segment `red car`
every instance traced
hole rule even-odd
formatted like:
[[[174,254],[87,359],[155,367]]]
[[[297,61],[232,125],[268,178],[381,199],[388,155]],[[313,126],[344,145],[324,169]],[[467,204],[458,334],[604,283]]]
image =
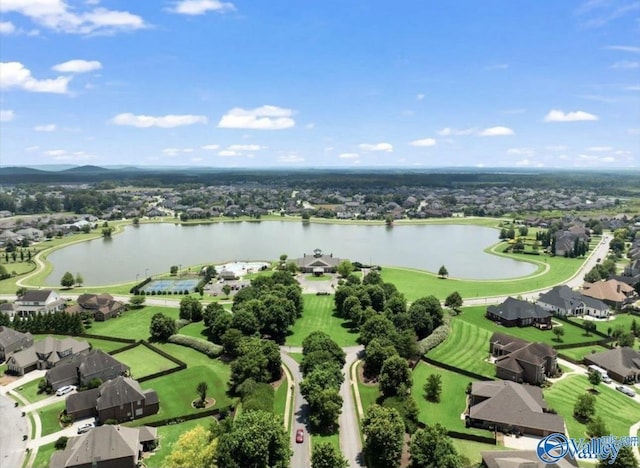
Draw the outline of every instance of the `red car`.
[[[303,443],[304,439],[304,430],[302,429],[298,429],[296,432],[296,443]]]

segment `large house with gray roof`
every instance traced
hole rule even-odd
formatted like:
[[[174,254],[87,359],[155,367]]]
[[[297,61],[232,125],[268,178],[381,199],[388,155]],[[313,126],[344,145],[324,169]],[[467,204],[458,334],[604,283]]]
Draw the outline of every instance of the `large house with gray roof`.
[[[114,378],[118,376],[128,374],[130,368],[102,350],[95,349],[87,353],[76,355],[48,370],[45,375],[45,379],[54,391],[63,386],[68,385],[74,385],[87,386],[93,379],[99,379],[103,382]]]
[[[118,422],[122,422],[140,418],[157,413],[159,409],[159,402],[157,393],[153,390],[143,390],[137,381],[128,377],[119,376],[111,380],[105,382],[97,388],[76,393],[68,396],[66,400],[66,411],[68,416],[75,420],[95,416],[103,423],[108,420],[114,420]]]
[[[540,295],[536,303],[539,306],[560,316],[583,316],[585,315],[597,318],[606,318],[610,315],[611,311],[608,305],[597,299],[584,295],[579,292],[573,290],[564,284],[553,288],[547,292]]]
[[[490,339],[490,352],[495,357],[496,375],[500,379],[536,385],[542,384],[546,378],[554,375],[557,370],[557,351],[545,343],[533,343],[501,333],[495,332]]]
[[[136,468],[142,459],[143,452],[154,449],[157,438],[157,431],[155,427],[144,426],[133,428],[116,425],[104,425],[95,428],[81,436],[69,438],[65,450],[53,452],[48,468]]]
[[[586,365],[596,365],[606,370],[608,375],[612,378],[622,383],[629,383],[640,382],[640,353],[632,348],[628,347],[619,347],[607,351],[596,353],[586,355],[584,359]]]
[[[68,337],[59,339],[49,336],[44,339],[23,350],[13,354],[7,361],[7,365],[8,371],[21,376],[35,369],[50,369],[60,362],[73,356],[89,350],[91,345],[86,341],[81,341]]]
[[[297,258],[295,261],[298,270],[304,273],[312,273],[316,275],[321,275],[325,273],[335,273],[339,264],[342,259],[335,257],[331,254],[327,255],[322,253],[321,249],[315,249],[313,254],[311,255],[304,254],[302,258]]]
[[[50,313],[62,311],[64,308],[65,301],[61,298],[57,292],[53,290],[28,290],[14,302],[14,310],[17,315],[23,317],[39,313]]]
[[[492,305],[487,308],[486,315],[487,318],[503,326],[508,327],[519,326],[517,327],[534,326],[543,329],[551,329],[551,318],[552,314],[548,311],[537,305],[526,301],[508,297],[503,303],[496,305]]]
[[[507,381],[486,381],[472,383],[466,415],[466,426],[476,427],[508,433],[518,433],[544,437],[553,433],[565,433],[565,424],[563,418],[558,415],[549,412],[549,407],[543,399],[542,391],[538,386],[525,385]]]
[[[34,341],[30,332],[23,333],[4,326],[0,326],[0,363],[10,357],[13,353],[32,346]]]
[[[124,303],[114,300],[113,296],[109,294],[104,293],[102,294],[83,294],[78,297],[77,304],[70,306],[65,311],[69,313],[85,313],[89,315],[96,321],[104,321],[120,315],[125,308]]]

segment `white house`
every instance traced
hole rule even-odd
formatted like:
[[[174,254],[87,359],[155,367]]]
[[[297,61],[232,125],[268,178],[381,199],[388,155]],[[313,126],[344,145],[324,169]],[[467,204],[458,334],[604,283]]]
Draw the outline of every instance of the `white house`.
[[[587,296],[575,291],[565,285],[554,287],[549,291],[541,295],[536,303],[541,307],[557,315],[564,316],[581,316],[585,315],[597,318],[607,318],[611,312],[610,308],[602,301]]]
[[[55,290],[29,290],[15,301],[14,306],[14,310],[17,315],[23,317],[40,312],[43,313],[56,312],[64,310],[64,301]]]

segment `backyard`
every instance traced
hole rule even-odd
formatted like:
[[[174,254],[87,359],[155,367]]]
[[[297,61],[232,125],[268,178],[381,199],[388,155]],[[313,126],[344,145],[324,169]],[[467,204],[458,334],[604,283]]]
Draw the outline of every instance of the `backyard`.
[[[565,355],[577,361],[583,361],[584,357],[593,353],[607,351],[608,349],[601,346],[596,345],[594,346],[589,346],[567,349],[560,350],[559,354]]]
[[[162,468],[166,467],[165,458],[171,453],[173,445],[179,438],[182,434],[200,425],[208,429],[208,424],[214,421],[213,418],[203,418],[175,424],[163,426],[157,428],[158,432],[159,444],[158,448],[148,457],[144,459],[145,465],[149,468]]]
[[[128,350],[113,355],[116,359],[130,368],[131,377],[137,379],[162,371],[176,367],[175,363],[146,347],[147,346],[139,345]]]
[[[178,319],[179,310],[176,308],[153,306],[145,306],[144,308],[125,312],[119,317],[102,322],[94,322],[87,332],[93,334],[138,340],[149,338],[149,329],[152,316],[157,313],[162,313],[174,319]]]

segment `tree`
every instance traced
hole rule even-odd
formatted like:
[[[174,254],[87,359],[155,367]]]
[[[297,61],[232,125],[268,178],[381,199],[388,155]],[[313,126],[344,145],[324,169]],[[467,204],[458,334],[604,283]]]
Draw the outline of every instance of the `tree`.
[[[443,264],[438,271],[438,276],[443,279],[447,277],[448,276],[448,272],[445,266]]]
[[[152,316],[150,327],[150,335],[152,339],[160,341],[165,341],[172,335],[176,333],[176,327],[174,319],[165,315],[161,313],[157,313]]]
[[[62,287],[67,288],[72,288],[75,283],[75,279],[71,272],[65,272],[61,279],[60,283]]]
[[[173,276],[177,275],[179,266],[175,265],[172,265],[170,268],[170,275]]]
[[[411,372],[406,360],[399,356],[393,356],[384,361],[380,373],[379,384],[380,390],[385,397],[400,395],[405,395],[410,388],[412,383]]]
[[[306,356],[317,351],[327,351],[331,356],[331,360],[341,367],[345,364],[346,354],[338,344],[334,341],[331,338],[327,333],[320,331],[316,331],[309,334],[302,342],[303,348],[303,355]]]
[[[597,468],[638,468],[638,462],[630,446],[622,446],[619,451],[615,460],[611,461],[607,458],[598,462]]]
[[[423,297],[418,299],[412,303],[408,310],[412,326],[418,338],[421,339],[429,335],[432,331],[443,323],[443,311],[440,302],[435,296],[431,296]]]
[[[245,336],[249,336],[256,335],[260,327],[260,325],[253,311],[247,308],[242,308],[234,313],[231,323],[231,327],[235,329],[240,330]]]
[[[171,453],[165,459],[163,464],[170,468],[211,467],[215,466],[217,447],[217,440],[213,438],[211,433],[203,426],[199,425],[188,431],[181,434],[177,442],[173,444]]]
[[[132,223],[134,226],[138,226],[139,224],[139,217],[134,217],[132,221]]]
[[[555,341],[561,342],[562,340],[562,338],[560,337],[564,336],[565,332],[563,327],[559,327],[555,326],[557,327],[553,327],[552,331],[555,336]]]
[[[634,318],[631,323],[630,328],[631,333],[636,337],[640,337],[640,328],[635,318]]]
[[[342,455],[331,443],[327,442],[314,443],[314,445],[311,460],[311,464],[312,468],[347,468],[348,464],[347,460]]]
[[[444,468],[457,468],[461,466],[465,466],[465,461],[458,453],[444,427],[439,424],[431,426],[428,425],[423,429],[418,430],[412,437],[410,442],[411,468],[429,468],[433,467]]]
[[[111,238],[113,230],[111,227],[104,227],[102,230],[102,237],[107,238]]]
[[[584,326],[586,336],[591,336],[591,335],[596,329],[597,328],[595,323],[591,321],[586,321],[583,326]]]
[[[394,219],[392,215],[391,214],[387,214],[385,218],[385,224],[388,228],[389,227],[393,226]]]
[[[462,305],[463,304],[463,300],[459,293],[455,291],[449,295],[445,300],[445,307],[447,307],[454,310],[458,310]]]
[[[228,298],[230,294],[231,290],[231,286],[228,284],[224,284],[222,287],[222,291],[225,295]]]
[[[417,430],[419,422],[418,420],[419,410],[414,398],[410,395],[405,395],[403,396],[395,396],[384,399],[382,405],[387,408],[393,408],[399,413],[405,425],[405,433],[412,434]]]
[[[631,333],[630,332],[626,332],[621,334],[618,338],[618,345],[621,347],[631,347],[631,349],[634,345],[635,340],[635,336]]]
[[[398,412],[392,408],[387,408],[374,404],[368,408],[362,423],[362,427],[365,438],[364,451],[367,462],[367,466],[371,468],[396,468],[400,466],[400,461],[402,453],[404,430],[404,424]]]
[[[181,319],[190,320],[196,322],[202,320],[202,304],[195,298],[190,296],[186,296],[180,300],[180,309],[179,316]]]
[[[354,268],[353,263],[352,265],[351,261],[344,259],[346,260],[343,260],[338,264],[337,271],[342,278],[346,278],[350,275],[349,274],[353,272]]]
[[[575,404],[573,413],[576,418],[577,419],[582,422],[589,422],[595,413],[595,404],[596,400],[594,396],[588,393],[586,393],[579,396]]]
[[[145,302],[147,298],[143,295],[135,295],[137,296],[132,296],[129,300],[129,304],[130,308],[134,309],[138,309],[144,307]]]
[[[200,398],[201,403],[203,407],[206,401],[206,396],[208,389],[208,385],[206,382],[202,381],[197,384],[196,388],[196,392]]]
[[[364,373],[369,378],[377,377],[381,370],[384,361],[394,355],[398,354],[394,346],[388,340],[376,338],[371,340],[365,348]]]
[[[220,340],[223,346],[224,352],[229,355],[234,357],[237,356],[242,341],[245,337],[243,333],[239,330],[234,328],[230,328],[223,333]]]
[[[430,374],[425,383],[423,388],[425,393],[425,398],[430,401],[435,402],[439,402],[442,389],[442,379],[440,374]]]
[[[393,323],[383,315],[375,315],[367,320],[362,326],[360,330],[360,337],[359,339],[360,343],[366,346],[370,341],[376,338],[385,339],[393,339],[397,333]]]
[[[0,265],[0,280],[6,279],[10,277],[11,276],[4,266],[5,265]]]
[[[75,277],[75,284],[78,286],[82,286],[82,285],[84,282],[83,275],[82,277],[81,273],[77,273]]]
[[[220,435],[218,444],[217,457],[218,468],[288,468],[292,452],[289,446],[289,438],[281,422],[270,412],[258,410],[241,413],[232,423],[229,431]],[[192,462],[190,466],[204,466]]]
[[[588,436],[592,438],[597,437],[602,437],[610,434],[609,430],[608,430],[604,421],[600,416],[596,416],[587,424],[586,428],[586,432]]]
[[[601,382],[602,380],[602,376],[600,372],[594,371],[590,371],[588,374],[588,380],[591,385],[592,385],[593,389],[594,391]]]

